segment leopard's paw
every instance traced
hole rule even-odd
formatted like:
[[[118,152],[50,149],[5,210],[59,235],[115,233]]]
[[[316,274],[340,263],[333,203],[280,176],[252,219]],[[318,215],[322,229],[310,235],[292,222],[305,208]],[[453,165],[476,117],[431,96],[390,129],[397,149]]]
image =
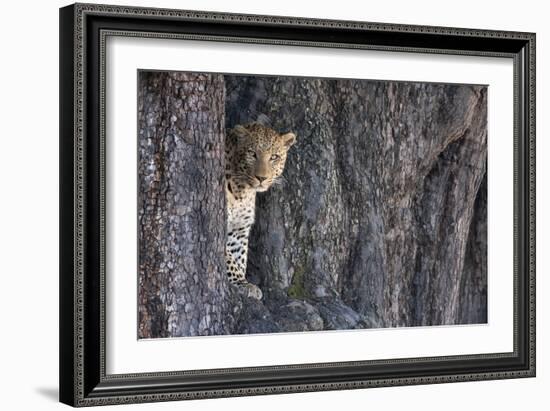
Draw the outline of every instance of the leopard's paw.
[[[245,296],[259,300],[261,300],[263,296],[263,294],[260,288],[254,284],[248,282],[244,282],[244,283],[239,284],[239,291]]]

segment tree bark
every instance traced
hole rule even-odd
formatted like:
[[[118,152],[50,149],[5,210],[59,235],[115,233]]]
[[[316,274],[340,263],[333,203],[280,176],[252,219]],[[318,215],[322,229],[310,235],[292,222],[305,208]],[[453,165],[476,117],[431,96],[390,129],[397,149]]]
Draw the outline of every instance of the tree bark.
[[[139,338],[224,334],[232,331],[231,310],[223,256],[225,243],[224,144],[224,83],[221,75],[183,73],[141,72],[139,76],[138,116],[139,120],[139,197],[138,201],[139,251]]]
[[[314,329],[327,329],[447,324],[481,321],[486,310],[486,261],[472,255],[486,255],[486,236],[480,227],[483,223],[483,211],[474,219],[474,208],[486,166],[486,93],[484,87],[476,86],[298,78],[226,76],[226,106],[227,126],[268,118],[276,130],[292,130],[298,134],[297,144],[290,151],[284,173],[286,184],[257,197],[257,221],[251,234],[248,276],[256,279],[265,294],[264,303],[279,324],[287,330],[285,311],[300,302],[303,311],[301,328]],[[322,319],[308,328],[313,311]],[[487,207],[480,200],[477,207]]]
[[[474,208],[474,214],[470,229],[464,265],[463,281],[461,283],[459,307],[460,307],[459,322],[465,324],[486,323],[488,318],[487,307],[487,191],[487,174],[485,177],[479,190]]]
[[[158,337],[476,323],[487,321],[487,102],[486,87],[480,86],[285,77],[234,76],[180,73],[141,73],[139,103],[139,174],[140,178],[139,233],[139,337]],[[247,279],[259,285],[265,296],[260,302],[243,296],[225,279],[224,254],[225,222],[224,169],[224,128],[259,120],[279,131],[295,131],[298,141],[289,151],[283,183],[257,195],[256,221],[251,232]]]

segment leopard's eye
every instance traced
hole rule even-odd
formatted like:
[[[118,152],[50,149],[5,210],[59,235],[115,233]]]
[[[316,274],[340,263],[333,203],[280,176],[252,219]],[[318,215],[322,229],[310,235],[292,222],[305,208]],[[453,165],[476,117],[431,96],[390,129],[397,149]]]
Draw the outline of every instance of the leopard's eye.
[[[255,157],[257,156],[255,151],[250,149],[248,150],[248,154],[252,156],[253,158],[257,158]]]
[[[273,154],[270,159],[270,160],[274,161],[279,159],[280,157],[279,155],[275,154]]]

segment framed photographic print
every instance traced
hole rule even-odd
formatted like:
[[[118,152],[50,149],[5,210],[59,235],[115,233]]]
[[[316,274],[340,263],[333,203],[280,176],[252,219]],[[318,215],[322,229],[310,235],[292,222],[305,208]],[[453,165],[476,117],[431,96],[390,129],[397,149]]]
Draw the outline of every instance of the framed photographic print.
[[[535,34],[527,33],[81,4],[60,9],[60,188],[61,218],[60,317],[60,400],[66,404],[80,406],[527,377],[535,376]]]

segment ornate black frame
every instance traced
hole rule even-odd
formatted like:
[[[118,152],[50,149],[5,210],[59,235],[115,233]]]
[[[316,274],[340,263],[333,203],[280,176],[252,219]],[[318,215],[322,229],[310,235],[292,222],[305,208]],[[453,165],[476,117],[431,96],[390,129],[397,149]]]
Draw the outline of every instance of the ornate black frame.
[[[60,361],[60,401],[75,406],[80,406],[311,391],[526,377],[535,376],[535,34],[528,33],[311,19],[82,4],[76,4],[60,9]],[[514,352],[462,356],[297,365],[119,375],[106,375],[105,368],[104,236],[105,232],[104,187],[104,136],[105,39],[109,35],[209,40],[432,53],[474,55],[512,58],[514,62]]]

